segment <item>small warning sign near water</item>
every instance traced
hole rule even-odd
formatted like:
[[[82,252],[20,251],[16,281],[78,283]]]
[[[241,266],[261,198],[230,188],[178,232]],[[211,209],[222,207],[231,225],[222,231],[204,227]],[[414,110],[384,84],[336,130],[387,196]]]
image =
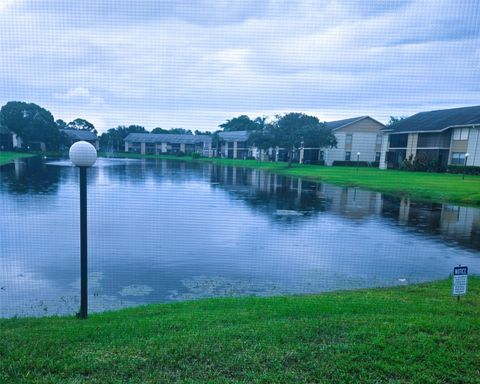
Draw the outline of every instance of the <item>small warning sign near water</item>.
[[[467,291],[468,279],[468,267],[466,266],[459,266],[454,268],[453,281],[452,293],[455,297],[456,296],[466,295]]]

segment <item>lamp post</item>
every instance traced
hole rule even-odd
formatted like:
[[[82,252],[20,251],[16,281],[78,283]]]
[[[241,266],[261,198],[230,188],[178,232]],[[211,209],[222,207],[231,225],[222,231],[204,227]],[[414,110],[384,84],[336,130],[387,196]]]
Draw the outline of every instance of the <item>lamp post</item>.
[[[360,152],[357,152],[357,161],[356,170],[358,174],[359,165],[359,162]]]
[[[466,169],[467,165],[467,161],[469,156],[469,153],[465,153],[465,157],[464,166],[462,174],[462,180],[464,180],[465,176]]]
[[[86,319],[88,314],[88,306],[87,253],[87,172],[87,168],[92,166],[95,162],[97,157],[97,151],[93,145],[84,141],[80,141],[75,143],[70,147],[69,156],[72,163],[79,168],[80,194],[80,276],[80,310],[77,316],[81,319]]]

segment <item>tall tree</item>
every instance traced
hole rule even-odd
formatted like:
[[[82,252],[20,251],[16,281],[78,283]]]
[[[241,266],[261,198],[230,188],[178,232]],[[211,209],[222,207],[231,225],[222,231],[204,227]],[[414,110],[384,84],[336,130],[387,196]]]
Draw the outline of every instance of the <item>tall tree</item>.
[[[242,116],[235,117],[218,126],[226,132],[231,131],[252,131],[260,129],[265,121],[265,118],[257,118],[252,120],[246,115],[240,115]]]
[[[168,134],[168,130],[158,127],[154,128],[151,132],[151,133],[158,134]]]
[[[288,166],[291,167],[294,151],[303,146],[314,147],[318,148],[325,147],[333,147],[337,144],[335,136],[326,128],[324,123],[320,123],[317,117],[311,116],[301,113],[289,113],[282,116],[278,115],[272,123],[264,124],[263,129],[252,133],[249,141],[253,143],[260,148],[265,149],[276,147],[284,148],[287,150],[288,162]]]
[[[406,117],[404,116],[400,116],[396,117],[394,116],[390,116],[389,122],[385,125],[388,127],[389,127],[393,126],[406,119]]]
[[[168,130],[159,127],[154,129],[153,129],[151,133],[160,134],[182,134],[193,135],[192,131],[182,128],[172,128]]]
[[[83,130],[90,131],[96,134],[97,134],[97,132],[93,124],[84,119],[78,118],[67,124],[66,128],[70,129]]]
[[[29,103],[14,101],[10,101],[1,108],[0,113],[2,117],[2,124],[8,128],[12,132],[18,135],[22,140],[24,145],[28,147],[36,143],[45,143],[47,149],[56,150],[63,138],[59,131],[52,114],[47,110],[33,103]]]
[[[172,129],[168,130],[168,133],[173,134],[180,134],[193,135],[192,131],[182,128],[170,128]]]
[[[56,122],[58,128],[61,129],[65,129],[67,127],[67,123],[63,120],[61,119],[57,119]]]
[[[100,136],[100,143],[102,147],[107,150],[111,150],[115,152],[119,152],[123,151],[124,145],[124,139],[131,133],[149,133],[143,126],[133,125],[127,126],[117,126],[116,128],[112,128],[107,131]]]

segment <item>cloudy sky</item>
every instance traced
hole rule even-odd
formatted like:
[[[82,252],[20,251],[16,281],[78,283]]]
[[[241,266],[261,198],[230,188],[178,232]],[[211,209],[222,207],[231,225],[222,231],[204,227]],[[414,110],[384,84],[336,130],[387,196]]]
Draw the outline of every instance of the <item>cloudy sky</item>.
[[[182,127],[191,129],[214,130],[227,119],[242,114],[253,116],[296,111],[307,112],[327,121],[367,114],[385,123],[389,116],[409,115],[419,111],[480,104],[480,4],[479,0],[261,1],[234,1],[212,0],[197,1],[49,0],[0,0],[0,105],[12,100],[34,102],[50,110],[54,116],[68,121],[79,116],[93,122],[100,131],[122,124],[141,124],[148,129]]]

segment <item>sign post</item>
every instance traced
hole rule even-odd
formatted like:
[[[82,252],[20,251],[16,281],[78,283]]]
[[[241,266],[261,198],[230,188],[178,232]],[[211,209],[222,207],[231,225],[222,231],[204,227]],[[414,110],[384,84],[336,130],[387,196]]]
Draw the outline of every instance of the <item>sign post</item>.
[[[452,294],[453,296],[457,296],[457,302],[460,301],[460,296],[466,295],[467,291],[468,277],[468,266],[459,266],[454,268]]]

